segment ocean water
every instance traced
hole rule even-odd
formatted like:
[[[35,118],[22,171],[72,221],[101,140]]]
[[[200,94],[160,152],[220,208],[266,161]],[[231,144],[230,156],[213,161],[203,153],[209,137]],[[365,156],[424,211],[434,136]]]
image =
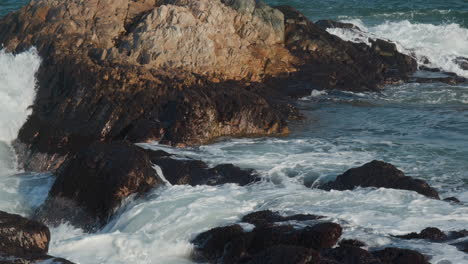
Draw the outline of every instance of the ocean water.
[[[51,255],[63,257],[82,264],[158,263],[165,264],[193,263],[188,258],[192,248],[189,241],[198,233],[217,226],[236,222],[245,214],[255,210],[272,209],[284,214],[307,213],[324,215],[345,227],[344,237],[363,240],[372,248],[392,246],[414,249],[432,257],[431,264],[468,264],[468,256],[449,245],[416,240],[406,241],[389,236],[417,231],[431,225],[446,230],[468,229],[468,207],[425,198],[413,192],[387,189],[363,188],[351,191],[323,191],[305,187],[332,179],[349,168],[377,159],[393,163],[408,175],[424,179],[437,189],[443,197],[456,196],[468,205],[468,84],[452,86],[437,84],[407,84],[387,87],[380,93],[353,93],[334,91],[327,92],[315,91],[309,96],[299,100],[297,104],[308,119],[291,123],[292,135],[283,138],[227,139],[211,145],[184,149],[176,149],[156,144],[140,144],[144,148],[162,149],[179,155],[203,160],[212,165],[229,162],[242,167],[257,169],[265,181],[245,187],[229,184],[213,187],[168,186],[156,189],[141,199],[128,198],[108,225],[95,234],[87,234],[66,224],[52,229]],[[399,49],[420,59],[427,56],[433,65],[468,77],[467,73],[453,63],[453,58],[468,55],[468,2],[463,0],[441,1],[321,0],[270,0],[273,5],[290,4],[302,11],[313,20],[328,18],[355,23],[366,32],[365,38],[351,31],[329,30],[334,34],[351,41],[366,41],[367,37],[386,38],[397,42]],[[34,49],[17,55],[0,52],[0,210],[27,215],[43,202],[53,181],[53,176],[46,174],[22,173],[15,168],[15,158],[9,144],[26,118],[35,93],[34,74],[41,61]],[[23,5],[26,1],[0,1],[0,16]]]

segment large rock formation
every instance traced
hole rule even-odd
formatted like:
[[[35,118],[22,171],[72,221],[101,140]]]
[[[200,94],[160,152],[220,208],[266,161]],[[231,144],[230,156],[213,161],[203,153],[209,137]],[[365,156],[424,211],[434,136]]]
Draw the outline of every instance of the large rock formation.
[[[29,220],[20,216],[0,211],[0,263],[20,263],[24,264],[35,263],[45,263],[46,260],[53,261],[49,263],[56,263],[73,264],[66,260],[52,257],[47,255],[50,239],[50,232],[47,226],[35,221]]]
[[[35,46],[44,60],[38,74],[38,91],[32,115],[20,131],[16,145],[26,169],[41,170],[54,170],[68,157],[95,141],[109,141],[124,139],[139,142],[159,140],[163,143],[180,146],[203,144],[223,136],[249,136],[286,135],[288,131],[286,120],[290,117],[298,117],[296,110],[285,102],[286,95],[300,96],[292,82],[307,82],[319,89],[373,90],[390,80],[404,79],[413,68],[414,61],[382,56],[369,47],[344,41],[317,27],[296,10],[285,7],[274,9],[257,0],[100,0],[82,1],[37,0],[0,20],[0,41],[8,50],[18,52]]]
[[[439,195],[437,191],[431,187],[423,180],[406,176],[403,172],[391,164],[376,160],[359,167],[350,169],[341,175],[338,176],[335,181],[329,182],[319,187],[326,190],[351,190],[357,187],[366,187],[389,188],[414,191],[430,198],[439,199]]]

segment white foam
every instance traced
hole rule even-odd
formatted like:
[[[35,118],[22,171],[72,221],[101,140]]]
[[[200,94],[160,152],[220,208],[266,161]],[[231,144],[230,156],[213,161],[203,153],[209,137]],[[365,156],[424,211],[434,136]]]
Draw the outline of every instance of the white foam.
[[[468,77],[468,71],[461,69],[453,60],[458,57],[468,57],[468,30],[455,23],[438,25],[415,23],[406,20],[395,22],[386,22],[376,26],[367,27],[361,20],[357,19],[343,20],[343,22],[353,23],[369,34],[354,30],[342,29],[328,29],[329,32],[338,36],[343,39],[356,42],[361,42],[369,44],[368,38],[379,38],[388,39],[396,42],[399,51],[408,54],[415,55],[419,62],[421,62],[427,57],[432,64],[428,66],[441,68],[445,71],[454,72],[461,76]]]
[[[18,131],[25,121],[31,111],[27,108],[31,106],[35,97],[35,87],[36,83],[35,74],[39,67],[41,62],[40,58],[35,48],[30,50],[16,55],[0,50],[0,137],[0,141],[9,143],[17,137]]]

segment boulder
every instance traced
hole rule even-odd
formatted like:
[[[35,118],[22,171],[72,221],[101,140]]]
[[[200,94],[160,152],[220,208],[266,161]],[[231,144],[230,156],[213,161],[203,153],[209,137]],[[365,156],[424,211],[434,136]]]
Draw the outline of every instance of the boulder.
[[[50,232],[47,226],[38,222],[30,220],[20,216],[0,211],[0,252],[4,255],[15,256],[44,255],[47,253],[50,240]]]
[[[382,263],[387,264],[399,264],[403,263],[420,264],[429,264],[427,257],[416,251],[407,249],[393,248],[385,248],[385,249],[377,251],[372,252],[373,255],[379,259]]]
[[[48,227],[43,224],[36,221],[27,219],[21,216],[0,211],[0,263],[11,264],[33,264],[46,263],[46,261],[53,261],[49,263],[53,263],[74,264],[66,259],[57,258],[47,255],[50,239],[50,232]]]
[[[357,187],[366,187],[389,188],[414,191],[433,199],[439,199],[439,196],[436,190],[429,186],[424,180],[416,179],[411,177],[405,176],[403,172],[391,164],[376,160],[359,167],[350,169],[337,177],[335,181],[330,182],[323,185],[319,188],[326,190],[351,190]]]
[[[110,144],[102,143],[95,143],[68,160],[57,172],[57,178],[50,191],[48,199],[37,214],[38,219],[53,225],[59,224],[63,221],[68,221],[73,225],[82,227],[87,230],[103,225],[125,198],[133,194],[143,193],[158,185],[162,184],[162,180],[158,178],[149,158],[145,151],[134,145],[127,142],[115,142]]]
[[[404,235],[396,236],[394,236],[399,238],[406,239],[423,239],[432,241],[437,242],[444,241],[448,239],[448,236],[443,232],[440,229],[432,227],[428,227],[420,232],[421,233],[412,233]]]
[[[273,212],[269,210],[260,211],[254,212],[244,216],[241,221],[252,224],[256,226],[260,226],[271,225],[278,222],[293,221],[302,221],[317,220],[325,217],[322,216],[313,215],[307,214],[298,214],[290,216],[282,216],[277,212]]]
[[[363,242],[358,240],[352,239],[343,239],[337,244],[342,247],[349,246],[362,248],[360,247],[366,247],[367,245]]]
[[[242,186],[258,181],[260,178],[253,169],[242,169],[231,164],[221,164],[211,168],[208,167],[206,163],[198,160],[188,159],[174,159],[169,156],[161,155],[157,153],[150,152],[151,162],[160,167],[165,179],[174,185],[188,184],[193,186],[200,185],[217,185],[229,183],[236,183]]]
[[[468,71],[468,58],[462,57],[458,57],[454,59],[454,62],[462,69],[466,71]]]
[[[241,226],[235,225],[215,228],[198,235],[191,241],[195,246],[192,256],[194,260],[212,263],[281,263],[296,253],[298,258],[291,263],[300,263],[308,259],[314,263],[318,263],[318,251],[325,248],[330,248],[334,246],[341,235],[342,229],[338,224],[330,223],[321,223],[313,226],[309,226],[302,229],[296,229],[290,225],[278,225],[260,226],[255,228],[249,232],[243,230]]]

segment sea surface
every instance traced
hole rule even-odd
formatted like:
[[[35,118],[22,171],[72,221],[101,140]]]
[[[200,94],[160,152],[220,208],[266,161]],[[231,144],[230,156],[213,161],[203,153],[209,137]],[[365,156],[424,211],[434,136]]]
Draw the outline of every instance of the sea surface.
[[[447,231],[468,228],[468,85],[435,84],[406,84],[386,87],[381,93],[354,93],[334,91],[324,92],[316,91],[296,103],[308,119],[291,124],[293,134],[284,138],[226,139],[211,145],[194,148],[176,149],[155,144],[143,144],[147,148],[162,149],[175,154],[203,160],[212,165],[225,162],[258,170],[265,180],[259,183],[245,187],[229,184],[213,187],[168,186],[156,189],[142,199],[128,198],[108,225],[95,234],[87,234],[66,224],[52,230],[52,240],[49,253],[82,264],[148,264],[152,263],[171,264],[192,263],[188,257],[192,248],[190,241],[196,234],[214,227],[236,222],[245,214],[255,210],[272,209],[284,214],[307,213],[324,215],[345,227],[344,237],[364,240],[372,249],[391,246],[414,249],[432,257],[432,264],[468,264],[468,255],[449,245],[416,240],[404,241],[391,236],[420,230],[431,225]],[[421,61],[426,57],[437,67],[468,77],[468,72],[459,68],[452,60],[459,56],[468,57],[468,1],[462,0],[291,0],[269,0],[272,5],[291,5],[302,11],[312,20],[328,18],[354,23],[367,33],[364,38],[351,31],[333,30],[329,32],[351,41],[367,41],[368,37],[389,39],[397,42],[400,51],[411,54]],[[49,174],[22,173],[15,168],[15,156],[10,144],[30,112],[28,106],[32,104],[35,94],[35,74],[41,62],[35,49],[15,55],[0,51],[0,210],[27,216],[43,202],[53,181],[53,176]],[[351,191],[323,191],[305,187],[333,179],[349,168],[361,165],[376,158],[395,164],[409,176],[425,179],[444,197],[457,196],[466,205],[456,205],[426,198],[414,192],[388,189],[363,188]],[[19,8],[28,1],[0,0],[0,16]]]

